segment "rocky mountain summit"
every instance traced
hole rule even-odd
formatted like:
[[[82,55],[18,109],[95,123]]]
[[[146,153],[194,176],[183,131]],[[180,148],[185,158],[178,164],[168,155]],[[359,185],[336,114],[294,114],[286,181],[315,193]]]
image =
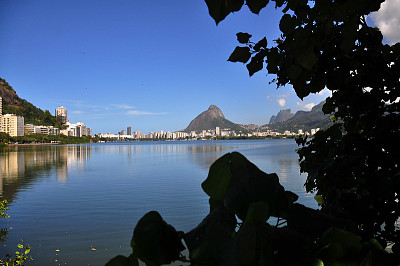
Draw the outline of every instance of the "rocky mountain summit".
[[[296,115],[291,112],[291,109],[282,109],[284,110],[280,110],[278,114],[275,116],[276,115],[271,116],[269,123],[270,124],[274,123],[283,122],[290,119]]]
[[[194,131],[199,132],[203,130],[216,129],[214,128],[219,127],[222,129],[228,129],[238,131],[247,131],[243,127],[230,121],[226,119],[221,110],[215,105],[211,105],[208,109],[200,114],[194,119],[190,123],[184,131],[189,132]]]

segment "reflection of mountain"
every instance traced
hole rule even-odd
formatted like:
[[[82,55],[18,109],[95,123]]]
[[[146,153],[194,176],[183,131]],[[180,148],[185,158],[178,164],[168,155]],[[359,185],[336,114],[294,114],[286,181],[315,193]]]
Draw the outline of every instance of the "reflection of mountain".
[[[81,164],[91,157],[91,146],[87,145],[80,146],[76,146],[20,146],[5,148],[0,151],[0,167],[1,171],[0,184],[0,199],[6,199],[10,201],[14,198],[16,192],[39,179],[49,175],[50,172],[55,170],[58,182],[66,182],[68,175],[68,167],[72,164]]]
[[[223,146],[219,144],[215,145],[205,146],[192,146],[188,147],[189,152],[191,152],[192,157],[194,161],[206,169],[209,169],[213,162],[223,155],[228,150],[232,148],[228,146]]]

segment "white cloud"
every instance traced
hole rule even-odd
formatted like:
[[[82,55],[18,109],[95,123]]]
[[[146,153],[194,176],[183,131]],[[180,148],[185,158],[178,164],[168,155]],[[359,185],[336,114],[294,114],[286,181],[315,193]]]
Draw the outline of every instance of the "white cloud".
[[[277,95],[277,97],[284,98],[288,97],[290,94],[291,93],[287,93],[285,94]]]
[[[286,103],[286,100],[284,99],[278,99],[277,101],[279,105],[279,106],[284,107]]]
[[[83,111],[79,110],[75,110],[70,112],[72,113],[70,114],[83,114]]]
[[[381,31],[386,40],[392,44],[396,43],[400,41],[400,29],[399,31],[400,25],[400,0],[387,0],[382,3],[380,9],[376,12],[371,13],[371,17],[375,24]]]
[[[112,104],[113,107],[120,109],[134,109],[135,107],[130,105],[122,104]]]
[[[130,110],[131,111],[127,111],[126,114],[131,115],[138,115],[136,116],[143,115],[162,115],[167,113],[164,112],[160,113],[156,113],[144,111]]]
[[[297,106],[304,110],[310,111],[316,104],[315,103],[311,103],[297,102]]]
[[[325,87],[324,89],[316,93],[316,95],[320,96],[324,96],[325,98],[329,96],[332,96],[332,91],[328,89]]]

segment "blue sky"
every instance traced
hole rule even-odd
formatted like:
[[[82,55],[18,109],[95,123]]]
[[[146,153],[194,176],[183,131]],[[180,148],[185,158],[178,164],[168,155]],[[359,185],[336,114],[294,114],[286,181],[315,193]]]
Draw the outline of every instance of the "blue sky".
[[[192,119],[213,104],[217,105],[228,119],[237,123],[262,125],[268,123],[270,117],[282,109],[291,108],[293,112],[307,109],[328,97],[328,92],[310,96],[301,101],[290,87],[276,89],[275,84],[267,84],[274,76],[267,76],[264,70],[250,78],[244,65],[226,61],[237,44],[236,32],[249,32],[257,41],[266,35],[269,43],[280,35],[278,24],[282,12],[274,9],[272,3],[258,15],[251,14],[245,5],[241,11],[229,16],[217,26],[209,15],[205,2],[201,0],[140,1],[116,0],[77,1],[51,0],[1,0],[0,5],[0,77],[6,79],[14,88],[20,97],[28,100],[43,110],[48,109],[54,114],[54,109],[62,105],[67,108],[70,122],[83,122],[96,133],[116,133],[129,126],[144,133],[151,131],[174,131],[184,129]]]

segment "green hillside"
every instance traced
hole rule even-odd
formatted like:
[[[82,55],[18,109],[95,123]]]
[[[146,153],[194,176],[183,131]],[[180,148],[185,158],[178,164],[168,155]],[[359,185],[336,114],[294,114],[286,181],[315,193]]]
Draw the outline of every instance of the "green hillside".
[[[43,125],[50,126],[54,126],[60,128],[61,126],[60,122],[51,114],[49,110],[44,111],[34,105],[28,101],[19,97],[13,88],[6,80],[0,78],[0,97],[2,97],[3,114],[15,114],[24,117],[25,124]]]

